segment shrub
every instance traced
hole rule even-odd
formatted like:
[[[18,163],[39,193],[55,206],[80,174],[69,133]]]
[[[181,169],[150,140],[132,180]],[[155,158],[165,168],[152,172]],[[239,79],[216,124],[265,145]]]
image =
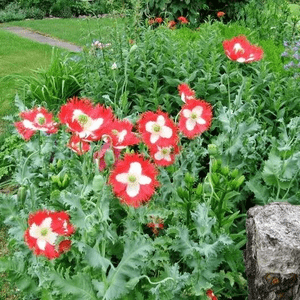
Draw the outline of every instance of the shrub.
[[[16,2],[16,0],[0,0],[0,10],[4,9],[7,5],[11,3]]]
[[[25,8],[24,11],[25,15],[26,13],[26,18],[41,19],[43,19],[46,14],[44,11],[39,8],[33,7],[29,8]]]
[[[50,11],[51,15],[56,16],[54,17],[71,18],[73,14],[72,11],[72,1],[70,0],[57,0],[51,7]]]
[[[13,2],[6,6],[4,10],[0,11],[0,22],[7,22],[11,21],[22,20],[26,18],[26,15],[24,11],[20,8],[19,4]]]
[[[19,3],[22,8],[37,8],[45,12],[47,16],[48,14],[49,16],[50,9],[52,5],[57,1],[55,0],[18,0]]]

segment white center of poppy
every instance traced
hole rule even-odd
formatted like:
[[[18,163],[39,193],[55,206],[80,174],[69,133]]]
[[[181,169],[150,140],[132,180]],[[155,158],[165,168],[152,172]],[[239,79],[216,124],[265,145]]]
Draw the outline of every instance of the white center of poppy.
[[[37,245],[41,250],[45,250],[46,244],[55,245],[55,242],[58,235],[57,233],[53,232],[51,227],[52,219],[49,217],[44,219],[42,223],[39,225],[35,225],[37,224],[33,223],[29,231],[30,236],[36,239],[37,239]]]
[[[186,124],[186,128],[190,131],[194,129],[197,124],[203,125],[207,122],[202,118],[203,109],[201,106],[197,106],[192,109],[193,110],[185,109],[183,111],[183,115],[186,119],[187,117]]]
[[[236,43],[233,48],[233,49],[237,55],[238,52],[244,53],[245,51],[242,47],[240,43]]]
[[[94,131],[100,128],[100,127],[103,123],[103,118],[92,119],[92,118],[83,112],[79,109],[75,109],[73,113],[72,121],[77,120],[81,127],[82,127],[82,131],[78,133],[80,138],[85,138],[93,134],[93,130]]]
[[[139,193],[140,189],[140,185],[143,185],[150,184],[152,180],[151,179],[150,177],[143,175],[142,174],[142,167],[140,163],[138,162],[132,162],[129,169],[128,173],[121,173],[116,176],[117,181],[127,185],[126,190],[128,196],[133,197],[137,196]]]
[[[160,137],[165,138],[171,138],[173,133],[172,129],[170,127],[166,126],[165,125],[165,118],[161,115],[160,114],[157,118],[156,122],[152,121],[147,122],[146,125],[146,131],[150,133],[151,133],[150,138],[150,142],[153,144],[158,141],[158,140]]]
[[[171,157],[170,155],[172,148],[173,147],[163,147],[165,148],[158,147],[158,151],[154,154],[154,158],[157,160],[161,160],[163,159],[169,161],[171,161]]]

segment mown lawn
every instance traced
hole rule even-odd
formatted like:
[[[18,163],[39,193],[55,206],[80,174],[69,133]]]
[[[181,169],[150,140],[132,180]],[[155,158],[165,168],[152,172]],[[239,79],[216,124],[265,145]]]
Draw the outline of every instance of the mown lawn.
[[[82,46],[90,45],[93,39],[98,40],[104,43],[107,43],[111,41],[112,34],[115,29],[124,30],[130,19],[117,17],[115,18],[101,18],[93,19],[89,18],[71,19],[51,19],[35,20],[15,21],[1,25],[4,27],[11,26],[18,26],[32,29],[75,44]]]

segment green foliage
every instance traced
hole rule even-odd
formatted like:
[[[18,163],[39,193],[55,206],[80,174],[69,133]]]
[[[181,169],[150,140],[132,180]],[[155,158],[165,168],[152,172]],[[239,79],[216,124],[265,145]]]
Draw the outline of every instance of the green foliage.
[[[72,8],[71,10],[72,1],[70,0],[57,0],[52,6],[50,10],[51,15],[58,17],[67,18],[71,18],[72,16]]]
[[[238,12],[238,17],[240,24],[254,31],[258,35],[260,39],[272,39],[277,45],[281,44],[283,38],[285,38],[288,33],[287,21],[289,17],[290,12],[289,7],[287,1],[283,0],[276,0],[258,1],[252,0]]]
[[[26,14],[20,7],[18,3],[13,2],[9,4],[2,10],[0,10],[0,23],[2,23],[17,20],[22,20],[26,18]]]
[[[56,109],[69,98],[77,95],[82,88],[83,65],[80,59],[80,56],[76,56],[71,54],[60,54],[57,50],[53,49],[50,65],[48,69],[39,69],[34,71],[35,75],[17,77],[20,79],[20,89],[22,86],[24,92],[22,97],[28,107],[33,100],[38,104],[47,103],[47,107],[50,109]]]

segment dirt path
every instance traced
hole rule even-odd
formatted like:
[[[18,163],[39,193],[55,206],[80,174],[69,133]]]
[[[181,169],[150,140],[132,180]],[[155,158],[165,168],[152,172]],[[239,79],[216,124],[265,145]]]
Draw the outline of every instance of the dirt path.
[[[78,52],[82,51],[82,48],[76,45],[43,35],[25,28],[19,27],[3,27],[2,29],[16,34],[22,37],[24,37],[41,43],[63,48],[73,52]]]

